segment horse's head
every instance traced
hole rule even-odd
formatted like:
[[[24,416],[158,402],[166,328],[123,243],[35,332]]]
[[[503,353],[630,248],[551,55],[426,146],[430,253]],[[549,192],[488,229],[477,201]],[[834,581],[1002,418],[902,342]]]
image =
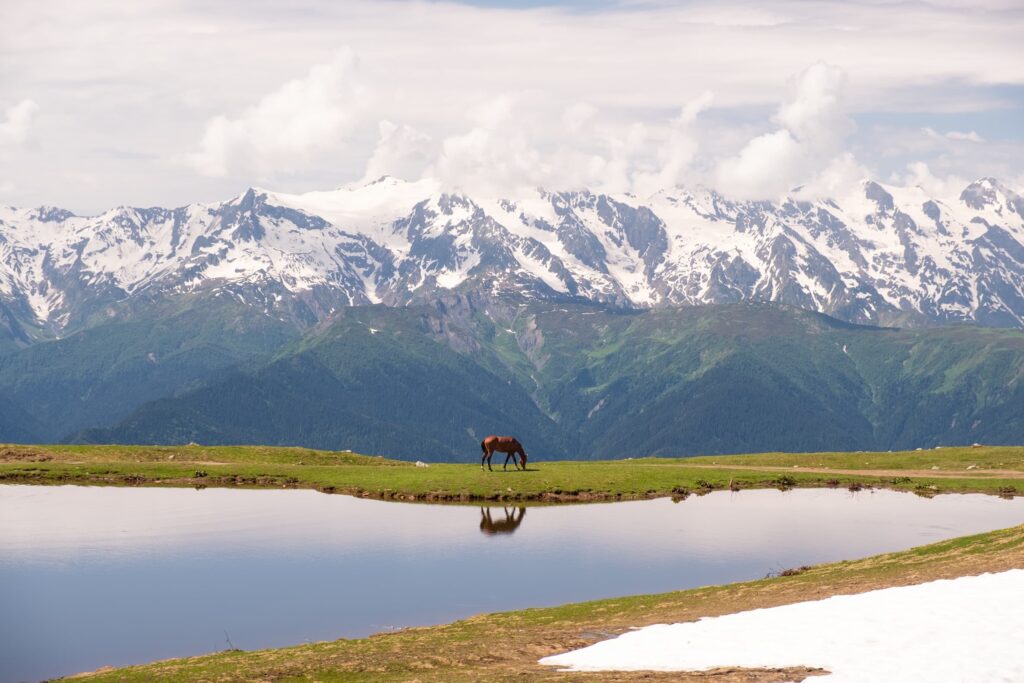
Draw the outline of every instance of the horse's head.
[[[520,452],[522,453],[520,460],[521,467],[525,470],[526,469],[527,455],[524,451]]]

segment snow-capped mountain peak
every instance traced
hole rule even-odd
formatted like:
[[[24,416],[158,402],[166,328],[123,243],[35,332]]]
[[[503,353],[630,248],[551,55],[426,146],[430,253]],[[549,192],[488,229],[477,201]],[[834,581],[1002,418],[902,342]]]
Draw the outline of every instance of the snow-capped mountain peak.
[[[583,299],[630,307],[764,300],[785,302],[857,322],[959,321],[1018,326],[1024,325],[1024,197],[992,178],[980,178],[954,197],[933,197],[919,187],[895,187],[867,180],[832,199],[805,199],[797,192],[780,202],[738,202],[705,188],[662,190],[643,200],[627,195],[536,190],[518,197],[495,199],[448,192],[432,179],[409,182],[386,176],[367,183],[296,195],[251,187],[228,201],[169,209],[120,207],[89,218],[53,207],[0,208],[0,315],[12,325],[60,332],[84,323],[95,311],[139,297],[173,296],[221,288],[269,313],[286,309],[311,323],[341,306],[380,302],[395,306],[429,299],[460,286],[513,297]]]

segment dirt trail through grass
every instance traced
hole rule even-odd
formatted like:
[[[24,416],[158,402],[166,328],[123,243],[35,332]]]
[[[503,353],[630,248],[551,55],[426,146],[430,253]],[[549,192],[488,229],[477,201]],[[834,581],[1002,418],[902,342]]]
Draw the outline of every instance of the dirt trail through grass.
[[[959,471],[890,469],[839,469],[826,467],[733,465],[678,464],[677,467],[690,469],[731,470],[766,472],[797,472],[821,474],[833,474],[881,477],[918,477],[941,478],[992,477],[1015,479],[1024,479],[1024,472],[1016,470],[996,469],[964,469]]]

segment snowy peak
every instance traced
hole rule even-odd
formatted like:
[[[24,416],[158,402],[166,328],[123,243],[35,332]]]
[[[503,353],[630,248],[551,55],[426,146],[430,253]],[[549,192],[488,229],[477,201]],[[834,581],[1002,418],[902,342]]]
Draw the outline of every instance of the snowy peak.
[[[866,181],[864,184],[865,198],[873,202],[877,208],[877,213],[884,214],[891,213],[895,207],[894,197],[882,186],[878,183],[873,181]]]
[[[74,217],[75,215],[69,211],[55,207],[47,206],[41,206],[36,209],[30,214],[30,218],[40,222],[61,222]]]
[[[454,288],[527,299],[583,299],[624,307],[714,303],[750,300],[777,301],[820,311],[854,322],[956,322],[1024,326],[1024,198],[992,178],[977,180],[955,197],[931,196],[919,187],[895,187],[868,180],[831,199],[808,199],[796,194],[779,202],[734,201],[706,188],[660,190],[646,199],[586,191],[556,192],[536,191],[499,199],[446,192],[433,181],[405,182],[386,175],[370,183],[292,195],[252,187],[228,201],[170,209],[118,207],[98,216],[81,217],[51,206],[28,210],[0,207],[0,304],[11,319],[58,334],[85,324],[97,313],[140,297],[171,297],[193,292],[226,291],[266,313],[313,323],[343,306],[371,303],[400,305],[433,299]]]
[[[215,211],[220,227],[229,233],[230,240],[259,241],[265,237],[267,227],[276,228],[294,228],[306,230],[317,230],[327,228],[331,225],[324,219],[306,212],[269,203],[268,192],[251,188],[238,198],[223,205],[219,211]]]
[[[960,195],[960,199],[967,207],[979,211],[989,210],[1001,215],[1005,211],[1013,213],[1020,217],[1024,217],[1024,197],[1003,185],[993,178],[983,178],[969,185]]]

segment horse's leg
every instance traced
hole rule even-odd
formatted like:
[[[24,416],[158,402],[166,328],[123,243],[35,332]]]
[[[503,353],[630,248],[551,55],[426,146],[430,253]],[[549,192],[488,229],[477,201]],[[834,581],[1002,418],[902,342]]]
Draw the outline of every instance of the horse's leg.
[[[484,467],[484,463],[487,458],[487,453],[486,449],[485,449],[482,456],[481,463],[481,470],[483,471]]]
[[[510,458],[515,454],[513,453],[506,453],[506,459],[503,466],[503,470],[506,469]]]
[[[494,451],[493,450],[489,450],[486,456],[488,470],[493,472],[493,469],[491,465],[492,456]]]

